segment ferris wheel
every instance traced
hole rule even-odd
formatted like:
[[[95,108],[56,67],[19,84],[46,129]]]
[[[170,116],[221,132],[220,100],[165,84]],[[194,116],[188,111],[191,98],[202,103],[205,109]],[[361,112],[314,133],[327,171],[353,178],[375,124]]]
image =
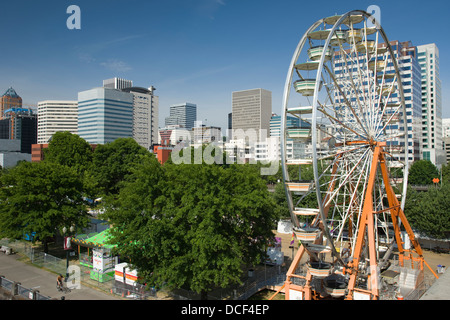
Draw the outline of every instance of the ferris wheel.
[[[286,299],[318,299],[322,298],[373,299],[383,298],[381,292],[381,273],[389,267],[389,257],[394,247],[398,250],[400,264],[409,259],[423,270],[423,258],[422,251],[403,212],[405,202],[408,171],[408,156],[407,113],[402,83],[402,74],[397,64],[396,53],[381,26],[365,11],[357,10],[322,19],[313,24],[301,38],[291,61],[284,89],[281,142],[283,179],[295,237],[301,244],[288,272],[285,284]],[[410,249],[404,245],[405,236],[410,240]]]

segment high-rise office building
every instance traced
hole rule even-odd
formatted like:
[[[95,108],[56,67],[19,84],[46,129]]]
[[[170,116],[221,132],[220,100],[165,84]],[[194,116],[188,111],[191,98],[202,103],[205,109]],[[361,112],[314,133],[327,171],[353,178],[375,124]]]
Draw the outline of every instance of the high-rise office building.
[[[421,45],[417,47],[418,54],[418,58],[421,69],[422,109],[422,145],[423,143],[422,159],[429,160],[439,167],[445,163],[445,154],[442,146],[443,142],[442,137],[442,109],[441,86],[439,62],[439,49],[434,43],[432,44]]]
[[[31,154],[32,148],[32,144],[36,144],[37,140],[37,116],[31,108],[12,108],[4,111],[2,120],[0,120],[0,139],[16,140],[20,141],[20,152]]]
[[[52,101],[48,100],[46,101],[38,102],[38,121],[37,144],[46,144],[56,132],[69,132],[76,135],[78,131],[78,101]]]
[[[450,162],[450,118],[443,118],[442,121],[442,130],[443,148],[445,153],[446,161],[447,166]]]
[[[133,87],[133,81],[115,77],[114,78],[103,80],[103,87],[111,89],[115,89],[120,90],[131,87]]]
[[[311,151],[311,146],[310,141],[301,141],[297,139],[287,138],[286,141],[286,160],[294,158],[302,158],[302,159],[311,157],[311,155],[307,153]],[[280,115],[273,114],[270,121],[270,137],[272,138],[276,137],[280,139],[281,132],[281,128],[282,120]],[[286,122],[286,128],[311,128],[311,125],[297,117],[287,115]],[[281,160],[281,145],[279,148],[280,155],[279,156]]]
[[[405,101],[407,123],[406,127],[408,134],[408,161],[416,161],[420,160],[422,146],[421,141],[422,135],[421,126],[422,118],[421,83],[421,69],[418,60],[418,56],[417,47],[413,46],[411,42],[404,42],[394,41],[390,43],[393,44],[394,53],[396,56],[401,75]],[[400,120],[400,130],[404,130],[404,126]]]
[[[450,139],[450,118],[443,118],[442,121],[442,137],[444,138],[449,137]]]
[[[273,114],[270,120],[270,135],[271,137],[276,136],[280,137],[281,131],[281,116],[277,115],[278,114]],[[296,117],[289,115],[288,114],[286,121],[286,127],[289,128],[310,128],[310,124],[309,124],[302,120]]]
[[[199,145],[204,144],[208,144],[213,142],[221,144],[222,142],[222,132],[220,127],[202,125],[201,123],[197,123],[197,124],[193,129],[192,127],[191,136],[191,142],[194,144]]]
[[[260,138],[260,134],[264,132],[263,137],[269,137],[270,129],[270,121],[272,114],[272,94],[270,91],[262,89],[252,89],[250,90],[238,91],[232,93],[232,117],[233,137],[236,130],[242,130],[245,132],[248,130],[255,130],[259,140]]]
[[[197,119],[197,108],[196,104],[188,103],[181,103],[183,104],[172,105],[170,108],[170,116],[165,118],[165,125],[166,127],[175,125],[179,125],[184,128],[191,130],[195,126],[195,122]]]
[[[159,99],[154,94],[155,87],[151,87],[148,89],[140,87],[128,87],[121,90],[133,94],[133,137],[137,143],[148,150],[152,147],[151,146],[158,143],[158,116]]]
[[[443,141],[443,148],[445,153],[446,161],[447,166],[450,162],[450,118],[443,118],[442,121],[442,127],[443,133],[442,137]]]
[[[22,99],[11,86],[1,97],[0,100],[0,119],[3,119],[4,115],[4,112],[9,109],[16,108],[22,108]]]
[[[91,144],[105,144],[113,141],[119,138],[129,137],[133,137],[133,94],[103,87],[99,87],[78,93],[78,135]]]

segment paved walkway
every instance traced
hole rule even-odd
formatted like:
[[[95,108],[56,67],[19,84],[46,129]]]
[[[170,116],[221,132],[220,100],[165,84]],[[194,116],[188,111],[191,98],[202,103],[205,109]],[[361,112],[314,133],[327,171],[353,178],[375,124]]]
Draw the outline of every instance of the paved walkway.
[[[81,288],[72,290],[71,292],[65,294],[56,290],[56,279],[57,275],[53,273],[18,260],[20,256],[16,254],[12,255],[7,255],[3,253],[0,253],[0,276],[4,276],[8,280],[19,282],[24,288],[36,288],[42,294],[59,300],[63,295],[66,300],[121,300],[121,298],[81,284]]]
[[[439,277],[429,289],[420,299],[421,300],[450,300],[450,271],[447,270],[444,274],[439,274]]]

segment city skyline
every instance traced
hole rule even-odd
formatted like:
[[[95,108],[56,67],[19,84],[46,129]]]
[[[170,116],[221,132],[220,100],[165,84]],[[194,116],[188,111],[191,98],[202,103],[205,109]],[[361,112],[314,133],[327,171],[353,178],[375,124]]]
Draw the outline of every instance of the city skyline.
[[[450,118],[450,105],[448,101],[450,72],[447,60],[450,45],[444,41],[447,29],[445,15],[450,6],[447,2],[429,1],[425,7],[421,2],[356,1],[341,3],[326,1],[320,6],[296,1],[286,0],[275,3],[263,0],[239,2],[227,0],[165,1],[92,1],[78,0],[73,3],[54,1],[34,2],[18,1],[1,4],[4,11],[20,14],[22,23],[17,23],[16,14],[7,14],[1,22],[2,50],[0,89],[5,91],[12,86],[23,99],[24,106],[33,105],[46,100],[76,100],[78,92],[101,86],[103,80],[115,77],[133,80],[136,85],[146,87],[154,86],[159,97],[160,125],[168,114],[171,105],[188,102],[198,105],[198,120],[210,125],[221,127],[224,132],[227,127],[227,116],[232,110],[232,92],[260,88],[272,91],[272,112],[280,114],[284,84],[290,61],[298,41],[310,25],[321,18],[356,9],[366,10],[371,4],[380,7],[381,23],[390,40],[411,41],[416,46],[435,43],[441,52],[442,118]],[[71,3],[81,8],[81,30],[69,30],[65,24],[69,16],[65,11]]]

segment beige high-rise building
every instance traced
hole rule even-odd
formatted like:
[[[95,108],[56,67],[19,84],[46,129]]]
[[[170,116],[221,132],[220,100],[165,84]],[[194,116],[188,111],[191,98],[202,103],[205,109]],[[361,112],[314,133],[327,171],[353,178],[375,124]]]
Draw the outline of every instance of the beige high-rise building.
[[[260,89],[250,89],[252,90],[237,91],[232,93],[232,123],[233,137],[239,128],[245,133],[251,130],[255,130],[258,139],[264,139],[270,136],[270,121],[272,114],[272,95],[271,91]]]
[[[131,93],[133,96],[133,137],[138,144],[147,149],[150,149],[152,145],[158,143],[158,137],[159,97],[154,95],[155,88],[153,86],[149,88],[137,87],[131,87],[122,89],[121,91]]]
[[[37,144],[46,144],[53,135],[57,132],[63,132],[67,131],[73,134],[78,134],[78,101],[63,101],[59,100],[51,101],[47,100],[38,103],[38,123]]]

